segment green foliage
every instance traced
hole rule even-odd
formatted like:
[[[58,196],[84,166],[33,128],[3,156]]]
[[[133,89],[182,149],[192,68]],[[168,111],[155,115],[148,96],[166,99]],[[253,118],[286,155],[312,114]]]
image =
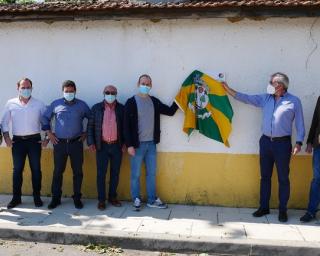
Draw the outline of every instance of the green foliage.
[[[117,255],[124,253],[122,249],[115,246],[111,246],[100,244],[92,244],[90,243],[82,249],[85,252],[95,252],[99,254],[105,254],[114,256]]]

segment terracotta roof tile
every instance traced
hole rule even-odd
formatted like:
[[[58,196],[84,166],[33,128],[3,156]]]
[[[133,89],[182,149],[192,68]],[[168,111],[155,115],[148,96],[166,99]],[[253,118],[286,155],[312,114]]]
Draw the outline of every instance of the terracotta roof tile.
[[[223,9],[244,7],[259,8],[285,8],[292,7],[296,8],[303,7],[316,7],[320,8],[320,0],[242,0],[238,1],[232,0],[213,0],[201,1],[187,0],[173,1],[175,0],[160,2],[152,2],[132,0],[93,0],[91,1],[53,1],[42,3],[20,4],[0,4],[0,15],[6,13],[27,13],[68,12],[95,11],[119,10],[117,11],[136,9],[157,9],[161,10],[170,9],[218,9],[225,8]]]

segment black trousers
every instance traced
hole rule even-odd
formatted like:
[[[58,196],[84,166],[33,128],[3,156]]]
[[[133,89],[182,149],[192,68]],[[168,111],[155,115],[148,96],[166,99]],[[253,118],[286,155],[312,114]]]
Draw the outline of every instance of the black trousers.
[[[41,173],[41,166],[40,162],[41,156],[41,139],[40,135],[32,138],[26,139],[21,139],[14,136],[13,139],[12,153],[13,161],[13,197],[17,200],[21,198],[21,189],[23,181],[23,171],[25,166],[26,156],[29,160],[29,165],[31,170],[32,178],[33,196],[40,196],[42,174]]]
[[[56,200],[60,200],[62,194],[63,174],[65,170],[68,157],[70,157],[71,166],[73,173],[73,189],[74,193],[73,198],[76,199],[81,199],[81,188],[83,177],[83,172],[82,168],[83,162],[83,142],[77,140],[72,142],[66,142],[62,141],[55,145],[54,146],[54,168],[52,184],[52,197]]]

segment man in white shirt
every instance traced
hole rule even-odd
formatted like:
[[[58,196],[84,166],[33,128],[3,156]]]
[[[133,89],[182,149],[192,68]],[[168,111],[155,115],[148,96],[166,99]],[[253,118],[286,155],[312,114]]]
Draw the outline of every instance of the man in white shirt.
[[[41,183],[41,176],[42,178],[40,161],[41,155],[41,135],[40,137],[41,126],[40,119],[45,110],[45,106],[43,102],[31,97],[32,89],[32,81],[26,77],[17,82],[18,97],[11,99],[7,102],[1,124],[2,126],[3,135],[6,145],[12,148],[13,168],[13,198],[7,206],[8,209],[13,208],[20,204],[21,204],[21,190],[23,178],[23,171],[25,164],[26,157],[28,156],[30,168],[32,173],[32,180],[34,203],[36,207],[41,207],[43,203],[40,197]],[[10,122],[12,127],[12,140],[9,134],[9,126]]]

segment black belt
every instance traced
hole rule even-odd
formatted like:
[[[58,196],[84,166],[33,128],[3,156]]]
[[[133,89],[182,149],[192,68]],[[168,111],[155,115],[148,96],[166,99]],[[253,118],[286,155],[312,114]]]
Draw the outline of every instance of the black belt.
[[[114,140],[116,141],[103,141],[103,143],[110,145],[110,144],[114,144],[118,143],[118,140]]]
[[[266,135],[262,135],[265,137],[271,140],[272,141],[285,141],[290,140],[291,142],[291,136],[287,135],[289,136],[275,137],[271,137]]]
[[[21,140],[25,140],[39,138],[41,139],[40,133],[35,134],[22,136],[17,135],[13,135],[13,140],[19,139]]]
[[[72,138],[70,139],[58,138],[59,142],[66,143],[72,143],[76,142],[80,140],[81,136],[77,136],[79,137]]]

